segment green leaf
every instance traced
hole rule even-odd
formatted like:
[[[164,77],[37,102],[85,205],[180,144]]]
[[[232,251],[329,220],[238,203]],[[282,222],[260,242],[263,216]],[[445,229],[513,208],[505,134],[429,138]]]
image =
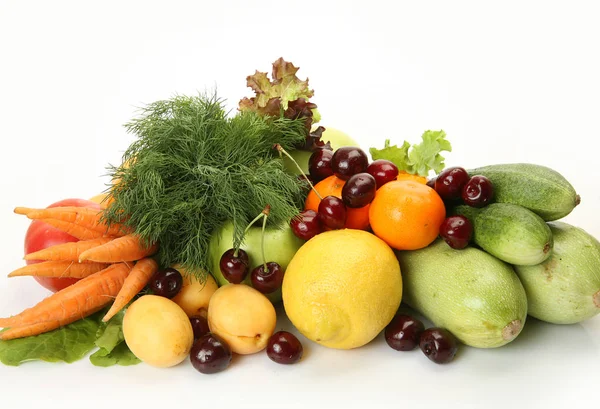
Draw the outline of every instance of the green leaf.
[[[17,366],[26,361],[39,360],[50,362],[62,362],[71,363],[81,359],[96,347],[95,343],[99,329],[102,325],[101,320],[103,311],[82,319],[56,330],[35,336],[4,341],[0,341],[0,362],[6,365]]]
[[[383,149],[377,149],[372,146],[369,150],[373,160],[384,159],[388,160],[392,162],[401,170],[405,170],[409,167],[408,162],[408,154],[411,144],[405,141],[403,145],[399,147],[396,145],[390,146],[390,139],[386,139]]]
[[[116,365],[120,365],[125,366],[130,365],[134,365],[141,362],[129,349],[124,340],[122,325],[125,310],[122,310],[109,320],[108,324],[104,327],[98,329],[97,338],[95,345],[100,349],[90,356],[90,361],[94,366],[106,367]]]
[[[436,173],[442,172],[445,166],[444,162],[445,158],[441,154],[442,151],[446,151],[451,152],[452,148],[450,143],[446,138],[446,134],[443,130],[437,131],[428,130],[422,134],[422,143],[412,145],[406,141],[399,147],[396,145],[390,145],[390,141],[386,139],[384,148],[378,149],[371,147],[369,150],[373,160],[381,159],[385,159],[394,163],[400,171],[404,171],[410,174],[417,174],[421,176],[427,176],[432,169]]]
[[[102,348],[90,356],[90,360],[93,365],[101,367],[107,367],[115,365],[126,366],[135,365],[141,362],[130,350],[125,342],[121,342],[110,351],[106,349]]]

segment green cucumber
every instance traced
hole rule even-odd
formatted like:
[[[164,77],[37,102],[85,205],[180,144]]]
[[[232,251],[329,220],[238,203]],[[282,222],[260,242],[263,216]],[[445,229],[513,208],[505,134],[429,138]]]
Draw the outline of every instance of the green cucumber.
[[[477,208],[461,205],[454,208],[454,213],[467,217],[473,223],[473,242],[482,249],[505,262],[516,265],[535,265],[541,263],[550,256],[553,245],[553,238],[550,228],[542,218],[531,211],[521,206],[507,203],[493,203],[482,208]]]
[[[491,348],[503,346],[515,339],[522,330],[527,314],[527,300],[525,290],[511,266],[483,251],[474,247],[468,247],[462,250],[451,249],[443,240],[439,239],[428,247],[418,250],[397,252],[403,278],[403,302],[423,314],[437,326],[445,328],[451,332],[464,344],[480,348]]]
[[[580,198],[573,187],[561,174],[554,170],[544,166],[526,163],[506,164],[492,165],[468,170],[469,176],[482,175],[490,179],[494,188],[494,202],[518,204],[532,211],[547,221],[557,220],[569,214],[580,202]]]
[[[600,312],[600,242],[582,229],[563,222],[553,222],[549,224],[554,236],[554,249],[551,256],[544,262],[535,266],[515,266],[516,271],[526,291],[529,302],[529,315],[544,321],[557,324],[569,324],[581,322],[594,316]]]

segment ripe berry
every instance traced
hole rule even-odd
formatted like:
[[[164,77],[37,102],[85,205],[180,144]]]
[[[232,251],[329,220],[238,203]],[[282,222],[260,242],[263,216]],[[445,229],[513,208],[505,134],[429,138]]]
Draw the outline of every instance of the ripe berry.
[[[456,215],[445,218],[440,227],[440,235],[451,248],[458,249],[462,249],[468,246],[473,234],[473,227],[471,222],[464,216],[460,215]]]
[[[464,185],[462,192],[462,198],[464,203],[473,207],[484,207],[492,201],[494,194],[493,186],[490,180],[485,176],[475,175]]]
[[[435,181],[434,188],[442,199],[447,202],[452,202],[460,200],[461,198],[462,189],[469,179],[469,175],[465,169],[461,167],[452,167],[444,170],[438,175]]]

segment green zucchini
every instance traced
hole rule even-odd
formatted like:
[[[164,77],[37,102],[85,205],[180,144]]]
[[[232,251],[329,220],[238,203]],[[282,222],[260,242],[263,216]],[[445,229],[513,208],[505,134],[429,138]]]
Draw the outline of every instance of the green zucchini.
[[[557,220],[569,214],[580,202],[580,198],[573,187],[561,174],[554,170],[544,166],[526,163],[506,164],[492,165],[468,170],[469,176],[482,175],[490,179],[494,188],[494,202],[518,204],[536,213],[546,221]]]
[[[428,247],[418,250],[397,252],[403,278],[403,302],[423,314],[437,326],[445,328],[451,332],[464,344],[480,348],[491,348],[503,346],[515,339],[522,330],[527,314],[527,298],[522,285],[511,266],[483,251],[474,247],[468,247],[462,250],[451,249],[443,240],[439,239]]]
[[[467,217],[473,223],[473,242],[487,252],[508,263],[516,265],[535,265],[540,263],[550,256],[553,245],[553,239],[551,231],[546,222],[536,214],[525,208],[517,205],[506,203],[493,203],[482,208],[475,208],[465,205],[461,205],[454,208],[453,212]]]
[[[544,321],[557,324],[568,324],[580,322],[590,318],[600,313],[600,242],[582,229],[563,222],[553,222],[549,224],[554,237],[554,249],[552,255],[544,262],[535,266],[515,266],[516,271],[526,291],[529,302],[529,315]]]

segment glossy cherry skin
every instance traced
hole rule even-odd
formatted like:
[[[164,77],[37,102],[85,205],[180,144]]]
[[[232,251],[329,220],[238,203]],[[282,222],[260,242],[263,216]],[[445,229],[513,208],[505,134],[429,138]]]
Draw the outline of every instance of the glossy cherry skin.
[[[200,372],[206,374],[212,374],[222,371],[228,367],[232,358],[232,353],[230,348],[224,340],[212,333],[209,333],[196,340],[191,349],[190,354],[190,360],[193,367]]]
[[[318,217],[321,224],[331,229],[342,229],[345,225],[347,217],[347,211],[346,207],[341,199],[334,196],[326,196],[320,201],[318,208]]]
[[[339,179],[347,180],[354,174],[365,172],[368,166],[368,158],[366,154],[362,149],[355,147],[340,147],[334,153],[331,162],[333,172]]]
[[[446,363],[452,361],[458,349],[458,343],[454,335],[447,330],[442,328],[434,328],[427,328],[421,335],[419,345],[423,353],[432,361],[439,364]]]
[[[197,315],[190,317],[190,322],[192,326],[194,337],[195,340],[205,335],[210,332],[207,320],[204,316]]]
[[[442,171],[436,178],[434,188],[442,199],[447,202],[455,202],[461,200],[462,189],[469,179],[469,175],[465,169],[461,167],[451,167]]]
[[[312,153],[309,159],[309,173],[313,182],[317,182],[324,179],[329,176],[333,175],[333,171],[332,169],[331,162],[333,155],[333,151],[326,149],[319,149]]]
[[[424,324],[419,320],[411,316],[404,314],[397,314],[386,327],[384,333],[387,344],[392,348],[399,351],[406,351],[413,350],[419,343],[421,334],[424,330]]]
[[[235,249],[232,248],[224,252],[221,257],[219,266],[222,274],[230,283],[239,284],[245,279],[249,271],[249,259],[248,255],[244,250],[240,249],[237,250],[237,256]]]
[[[399,173],[398,167],[392,162],[387,160],[379,159],[372,162],[367,168],[366,172],[370,174],[375,178],[376,184],[377,190],[386,183],[391,181],[396,180]]]
[[[459,215],[450,216],[445,219],[440,226],[440,235],[451,248],[458,249],[463,249],[468,246],[468,245],[471,240],[473,232],[473,227],[471,222],[465,216]]]
[[[299,238],[303,240],[308,240],[318,234],[322,232],[322,228],[317,212],[309,209],[309,210],[302,211],[299,215],[291,220],[290,226],[294,234]]]
[[[286,331],[281,331],[274,333],[270,338],[266,350],[268,357],[273,361],[280,364],[292,364],[300,361],[303,355],[303,347],[297,337]]]
[[[375,179],[370,173],[362,172],[364,173],[359,173],[352,176],[347,180],[342,189],[342,200],[348,208],[358,208],[363,207],[372,202],[375,196],[377,188],[377,184]]]
[[[167,269],[158,270],[153,276],[150,281],[149,286],[153,293],[156,295],[168,298],[173,298],[179,292],[183,285],[183,278],[180,272],[173,268],[165,268]]]
[[[262,263],[251,271],[251,283],[254,288],[264,294],[269,294],[281,288],[283,282],[284,272],[280,265],[275,262],[266,262],[266,271]]]
[[[494,194],[494,190],[492,182],[487,177],[479,175],[475,175],[464,185],[462,192],[462,199],[464,203],[470,206],[480,208],[485,206],[493,201]]]

